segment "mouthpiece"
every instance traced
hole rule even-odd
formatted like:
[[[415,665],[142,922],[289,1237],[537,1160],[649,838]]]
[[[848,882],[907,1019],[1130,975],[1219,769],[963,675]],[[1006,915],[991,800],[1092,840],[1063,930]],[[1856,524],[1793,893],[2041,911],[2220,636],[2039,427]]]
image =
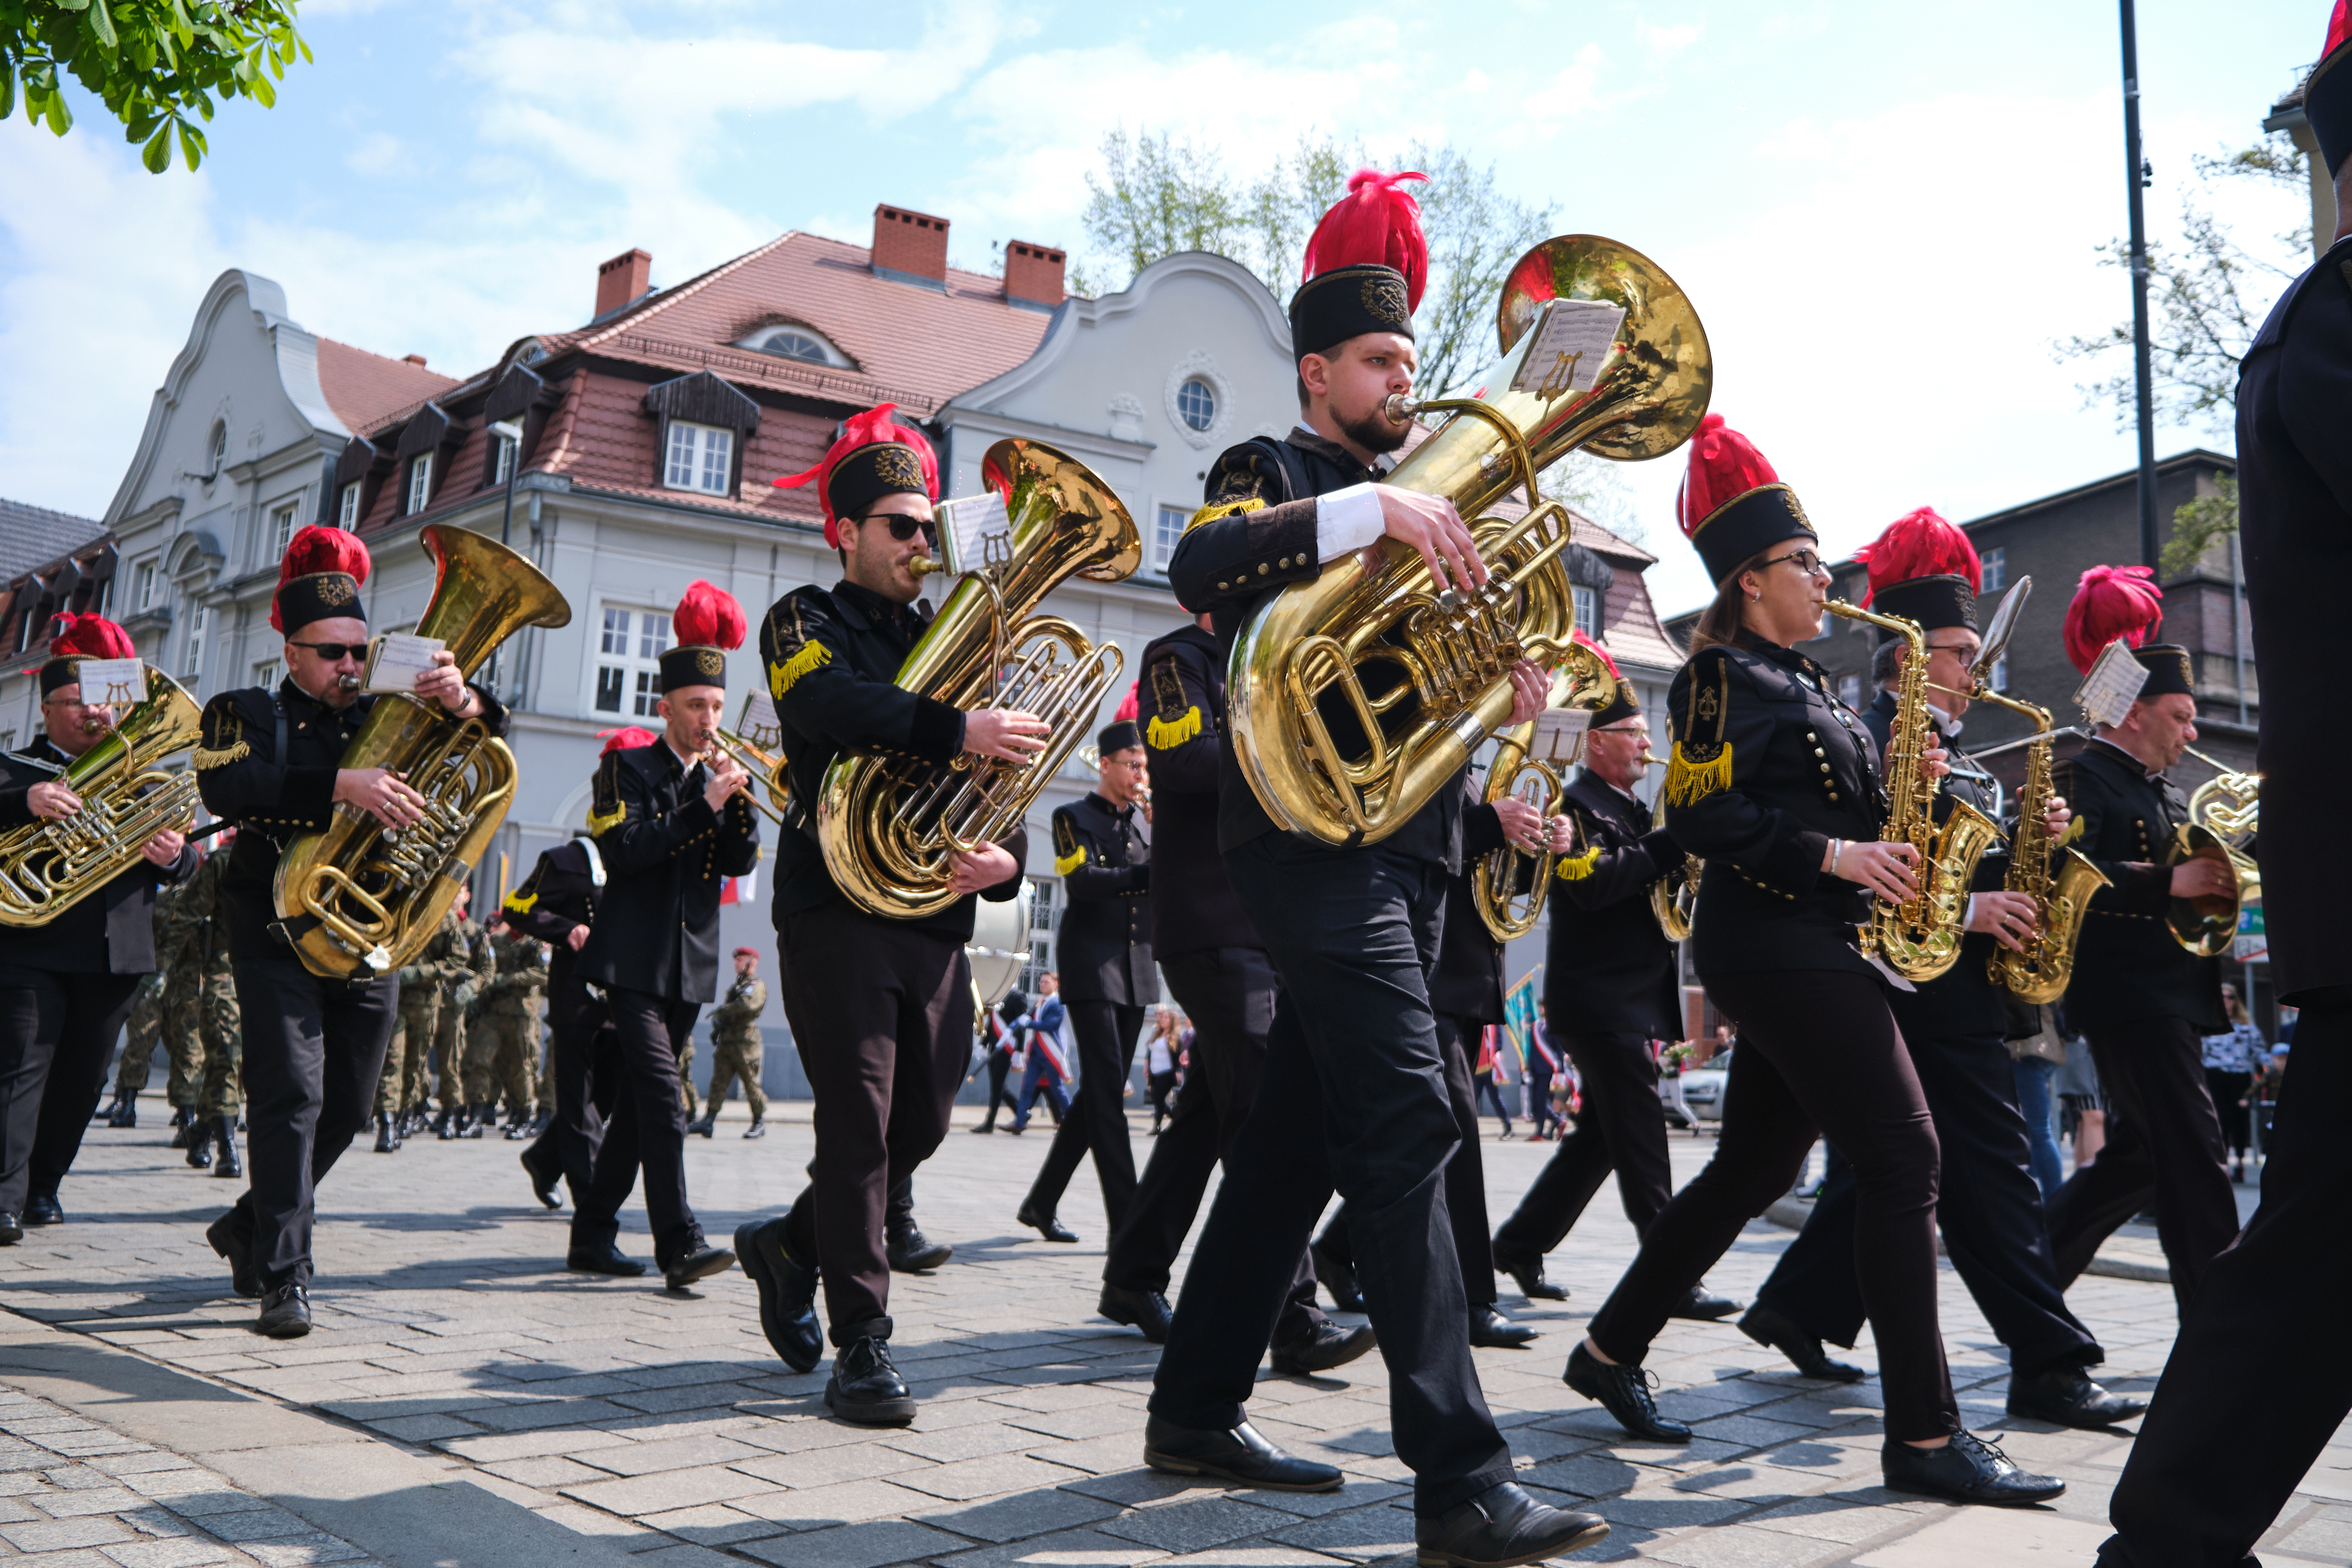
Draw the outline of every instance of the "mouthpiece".
[[[946,569],[939,559],[929,556],[916,555],[908,561],[909,574],[919,579],[928,575],[942,572]]]
[[[337,690],[347,693],[356,693],[362,689],[363,680],[356,674],[340,674],[336,678]]]
[[[1392,393],[1382,402],[1382,414],[1390,423],[1402,426],[1410,423],[1412,420],[1425,405],[1423,401],[1411,398],[1402,393]]]

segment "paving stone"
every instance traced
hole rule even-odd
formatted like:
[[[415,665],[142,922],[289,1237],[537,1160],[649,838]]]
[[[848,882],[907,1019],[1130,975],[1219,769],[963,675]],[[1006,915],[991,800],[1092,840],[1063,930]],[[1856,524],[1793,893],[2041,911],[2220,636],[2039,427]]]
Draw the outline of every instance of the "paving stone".
[[[737,1549],[743,1554],[784,1568],[883,1568],[887,1565],[939,1558],[966,1544],[954,1536],[904,1520],[846,1525],[747,1543]]]

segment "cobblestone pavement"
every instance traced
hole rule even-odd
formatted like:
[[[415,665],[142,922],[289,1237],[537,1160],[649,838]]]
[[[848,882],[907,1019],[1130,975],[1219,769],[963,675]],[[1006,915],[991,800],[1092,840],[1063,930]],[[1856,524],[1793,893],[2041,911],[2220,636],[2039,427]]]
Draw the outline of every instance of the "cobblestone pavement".
[[[1052,1247],[1011,1222],[1046,1139],[968,1136],[969,1112],[918,1182],[918,1216],[957,1256],[935,1276],[898,1278],[894,1349],[923,1406],[911,1429],[873,1434],[835,1424],[822,1410],[823,1374],[791,1375],[764,1345],[749,1282],[734,1270],[686,1293],[564,1273],[565,1216],[539,1209],[506,1142],[415,1143],[396,1156],[349,1154],[322,1191],[315,1333],[297,1343],[261,1340],[200,1232],[234,1192],[164,1148],[164,1131],[93,1129],[63,1197],[70,1220],[0,1253],[0,1302],[22,1316],[0,1343],[0,1384],[54,1398],[104,1385],[67,1417],[22,1395],[0,1397],[6,1482],[0,1541],[26,1552],[79,1531],[60,1563],[286,1563],[259,1533],[207,1522],[269,1499],[388,1563],[599,1561],[687,1566],[745,1559],[801,1568],[876,1568],[903,1563],[1048,1568],[1371,1563],[1411,1552],[1410,1491],[1387,1435],[1386,1371],[1373,1356],[1325,1378],[1262,1380],[1252,1416],[1272,1439],[1345,1469],[1343,1491],[1301,1499],[1186,1484],[1140,1468],[1140,1430],[1155,1350],[1093,1315],[1104,1236],[1095,1184],[1082,1172],[1063,1208],[1081,1244]],[[1503,1306],[1543,1330],[1531,1350],[1477,1352],[1483,1384],[1530,1487],[1607,1515],[1615,1533],[1578,1561],[1651,1560],[1685,1565],[2089,1563],[2129,1433],[2070,1433],[2004,1417],[2002,1355],[1958,1280],[1944,1273],[1944,1329],[1967,1419],[2029,1466],[2063,1473],[2071,1490],[2053,1509],[1962,1510],[1891,1495],[1875,1485],[1878,1387],[1809,1385],[1727,1324],[1673,1323],[1652,1355],[1667,1411],[1696,1423],[1699,1440],[1681,1449],[1634,1443],[1559,1381],[1565,1354],[1634,1249],[1633,1231],[1607,1191],[1549,1270],[1572,1299],[1532,1309],[1507,1288]],[[812,1147],[804,1105],[775,1105],[765,1141],[688,1139],[690,1190],[712,1237],[789,1200]],[[2070,1299],[2106,1344],[2111,1385],[2151,1387],[2174,1329],[2169,1289],[2129,1279],[2087,1278]],[[2352,1436],[2339,1436],[2264,1548],[2264,1563],[2344,1563],[2352,1552]],[[1492,1212],[1506,1214],[1550,1149],[1491,1140],[1484,1145]],[[1788,1239],[1759,1221],[1709,1278],[1725,1293],[1752,1291]],[[225,1421],[249,1416],[306,1425],[211,1444],[237,1489],[173,1459]],[[187,1419],[115,1453],[109,1429],[129,1430],[168,1398]],[[1707,1141],[1675,1138],[1678,1181],[1705,1162]],[[218,1516],[175,1504],[182,1485],[224,1499]],[[649,1257],[641,1210],[631,1209],[624,1249]]]

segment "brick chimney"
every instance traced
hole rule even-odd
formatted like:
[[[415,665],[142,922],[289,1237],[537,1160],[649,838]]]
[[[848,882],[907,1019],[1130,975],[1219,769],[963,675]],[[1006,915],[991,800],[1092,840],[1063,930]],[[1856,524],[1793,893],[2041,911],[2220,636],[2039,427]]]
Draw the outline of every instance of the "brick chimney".
[[[403,357],[403,361],[423,368],[428,363],[425,355],[412,353]]]
[[[633,249],[599,266],[594,316],[600,318],[642,296],[649,287],[651,256],[642,249]]]
[[[876,270],[945,283],[949,220],[881,204],[876,207],[871,264]]]
[[[1008,299],[1024,300],[1050,307],[1058,306],[1066,297],[1065,251],[1017,240],[1007,243],[1005,254],[1004,291]]]

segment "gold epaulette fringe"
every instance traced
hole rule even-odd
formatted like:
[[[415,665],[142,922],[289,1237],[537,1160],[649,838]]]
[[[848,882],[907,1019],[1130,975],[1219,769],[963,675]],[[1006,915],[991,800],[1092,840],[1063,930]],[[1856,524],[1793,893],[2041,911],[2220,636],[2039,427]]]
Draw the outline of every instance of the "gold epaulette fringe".
[[[1562,856],[1558,862],[1554,874],[1560,880],[1570,882],[1584,880],[1593,873],[1601,850],[1596,845],[1580,856]]]
[[[2053,848],[2064,848],[2070,846],[2082,838],[2085,830],[2085,819],[2080,816],[2073,816],[2066,830]]]
[[[1729,787],[1733,777],[1734,748],[1726,742],[1710,758],[1693,758],[1685,743],[1675,743],[1665,783],[1665,797],[1670,806],[1688,806]]]
[[[626,802],[617,803],[609,814],[598,813],[592,810],[587,818],[587,827],[591,837],[600,837],[606,831],[619,825],[626,817]]]
[[[780,699],[800,678],[830,660],[832,655],[823,643],[812,640],[789,659],[781,664],[771,665],[771,696]]]
[[[1066,876],[1083,864],[1087,857],[1086,849],[1082,846],[1066,855],[1057,857],[1054,862],[1056,874]]]
[[[1202,722],[1199,707],[1195,704],[1180,718],[1170,723],[1155,717],[1149,720],[1146,730],[1147,739],[1150,747],[1156,749],[1171,749],[1195,737],[1201,733]]]
[[[535,906],[540,895],[535,892],[527,896],[518,891],[509,895],[502,904],[503,909],[515,913],[530,913]]]
[[[206,770],[229,765],[246,758],[250,755],[250,743],[241,740],[232,746],[225,748],[196,747],[193,754],[193,766],[199,770]]]
[[[1186,526],[1186,533],[1206,523],[1263,508],[1266,504],[1263,499],[1254,497],[1233,502],[1208,505],[1198,510]]]

